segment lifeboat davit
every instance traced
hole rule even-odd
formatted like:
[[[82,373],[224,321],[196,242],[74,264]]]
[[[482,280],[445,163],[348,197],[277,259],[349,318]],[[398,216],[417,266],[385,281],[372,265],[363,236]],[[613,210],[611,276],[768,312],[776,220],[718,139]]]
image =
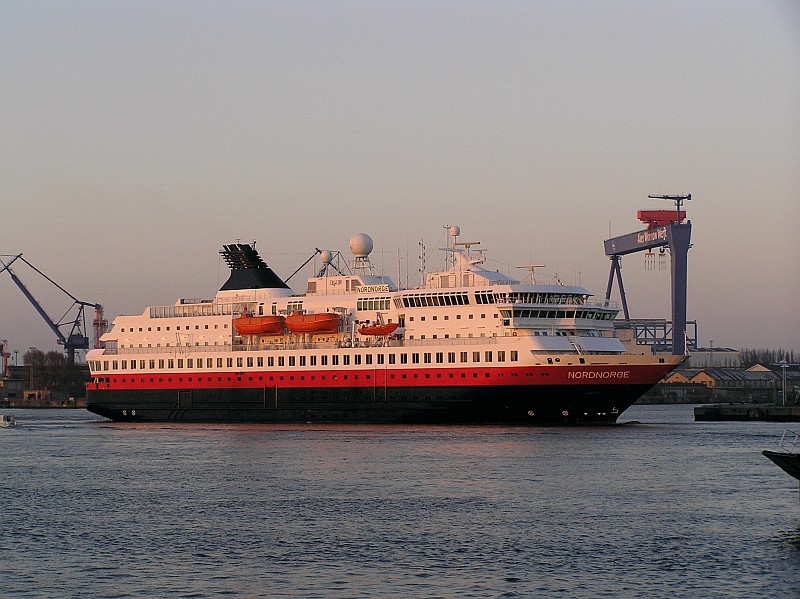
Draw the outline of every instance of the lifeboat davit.
[[[335,333],[338,328],[340,320],[339,314],[333,313],[327,313],[307,314],[299,312],[295,312],[285,318],[286,327],[293,333]]]
[[[398,328],[399,324],[395,323],[387,323],[389,324],[377,325],[379,324],[371,325],[366,325],[358,329],[358,332],[363,335],[367,335],[382,336],[389,335],[395,331]]]
[[[264,316],[258,317],[243,315],[233,320],[234,327],[238,334],[243,335],[278,335],[283,332],[284,320],[282,316]]]

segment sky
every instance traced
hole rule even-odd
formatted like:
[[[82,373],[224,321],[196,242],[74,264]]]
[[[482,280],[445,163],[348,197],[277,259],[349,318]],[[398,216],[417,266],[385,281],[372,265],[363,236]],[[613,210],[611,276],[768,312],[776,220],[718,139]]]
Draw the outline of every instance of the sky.
[[[419,244],[424,242],[428,270],[444,266],[436,250],[445,243],[445,225],[459,225],[463,241],[481,241],[491,267],[523,278],[519,264],[546,264],[537,275],[580,284],[603,298],[610,266],[603,240],[643,229],[636,211],[673,207],[647,195],[692,194],[686,208],[694,229],[689,253],[688,318],[696,321],[699,345],[800,350],[800,5],[794,0],[666,1],[284,1],[76,1],[0,0],[0,255],[22,256],[79,300],[103,304],[106,316],[141,313],[147,305],[172,305],[179,297],[212,297],[228,275],[218,253],[224,243],[257,241],[257,249],[278,274],[286,278],[318,248],[348,252],[349,237],[362,231],[374,238],[373,264],[404,283],[418,284]],[[58,349],[54,335],[5,272],[0,274],[0,336],[11,350]],[[642,253],[623,258],[623,276],[632,318],[670,318],[669,270],[647,270]],[[56,321],[71,307],[72,300],[18,260],[12,268]],[[301,292],[314,263],[289,281]]]

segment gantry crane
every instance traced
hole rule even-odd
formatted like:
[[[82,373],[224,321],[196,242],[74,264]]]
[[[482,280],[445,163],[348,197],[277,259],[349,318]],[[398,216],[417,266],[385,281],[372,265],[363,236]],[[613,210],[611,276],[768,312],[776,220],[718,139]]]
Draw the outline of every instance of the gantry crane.
[[[85,350],[89,348],[89,340],[86,334],[86,323],[83,309],[88,306],[95,308],[95,317],[93,322],[95,342],[93,347],[101,347],[100,338],[105,330],[107,323],[103,315],[103,307],[99,304],[87,302],[79,300],[25,259],[19,253],[7,263],[0,259],[2,266],[0,273],[7,271],[14,282],[56,335],[58,344],[63,345],[67,354],[68,364],[73,365],[75,361],[75,351],[80,350]],[[16,260],[21,260],[73,300],[73,304],[57,322],[50,317],[10,267]],[[65,320],[69,314],[77,306],[77,314],[74,320]],[[61,327],[71,326],[69,332],[66,336],[62,333]]]
[[[687,350],[686,327],[687,297],[687,263],[688,251],[691,246],[691,221],[685,220],[686,212],[680,208],[684,202],[692,199],[690,195],[650,195],[649,198],[667,200],[675,203],[675,210],[639,211],[637,218],[648,225],[648,229],[605,240],[605,253],[612,261],[605,302],[609,303],[615,274],[618,281],[625,319],[630,320],[622,279],[620,260],[623,255],[659,248],[669,248],[671,260],[672,347],[672,354],[677,355],[685,354]]]

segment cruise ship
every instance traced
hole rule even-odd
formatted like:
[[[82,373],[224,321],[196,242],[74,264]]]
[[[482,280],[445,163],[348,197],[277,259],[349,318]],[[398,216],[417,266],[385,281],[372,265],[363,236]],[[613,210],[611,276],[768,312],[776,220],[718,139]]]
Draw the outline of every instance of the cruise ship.
[[[532,267],[522,281],[486,267],[485,251],[475,242],[461,242],[459,227],[448,227],[443,270],[422,274],[419,288],[399,288],[389,277],[377,272],[370,259],[373,240],[363,232],[350,238],[350,261],[339,252],[317,250],[312,257],[317,264],[303,294],[296,293],[263,260],[252,244],[228,244],[220,251],[231,275],[211,299],[179,299],[174,305],[152,306],[137,315],[119,315],[101,339],[103,347],[86,353],[92,379],[87,385],[87,409],[115,421],[154,421],[280,423],[294,422],[558,424],[610,423],[684,359],[680,356],[629,353],[613,333],[618,307],[592,300],[592,294],[581,286],[536,283]]]

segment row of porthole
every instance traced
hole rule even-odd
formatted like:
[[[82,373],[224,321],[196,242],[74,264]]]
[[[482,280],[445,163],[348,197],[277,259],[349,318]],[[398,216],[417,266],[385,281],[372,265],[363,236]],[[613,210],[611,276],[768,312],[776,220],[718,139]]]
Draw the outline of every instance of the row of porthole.
[[[136,415],[136,411],[135,410],[131,410],[131,416],[135,416]],[[127,410],[123,410],[122,413],[123,416],[127,416]]]

